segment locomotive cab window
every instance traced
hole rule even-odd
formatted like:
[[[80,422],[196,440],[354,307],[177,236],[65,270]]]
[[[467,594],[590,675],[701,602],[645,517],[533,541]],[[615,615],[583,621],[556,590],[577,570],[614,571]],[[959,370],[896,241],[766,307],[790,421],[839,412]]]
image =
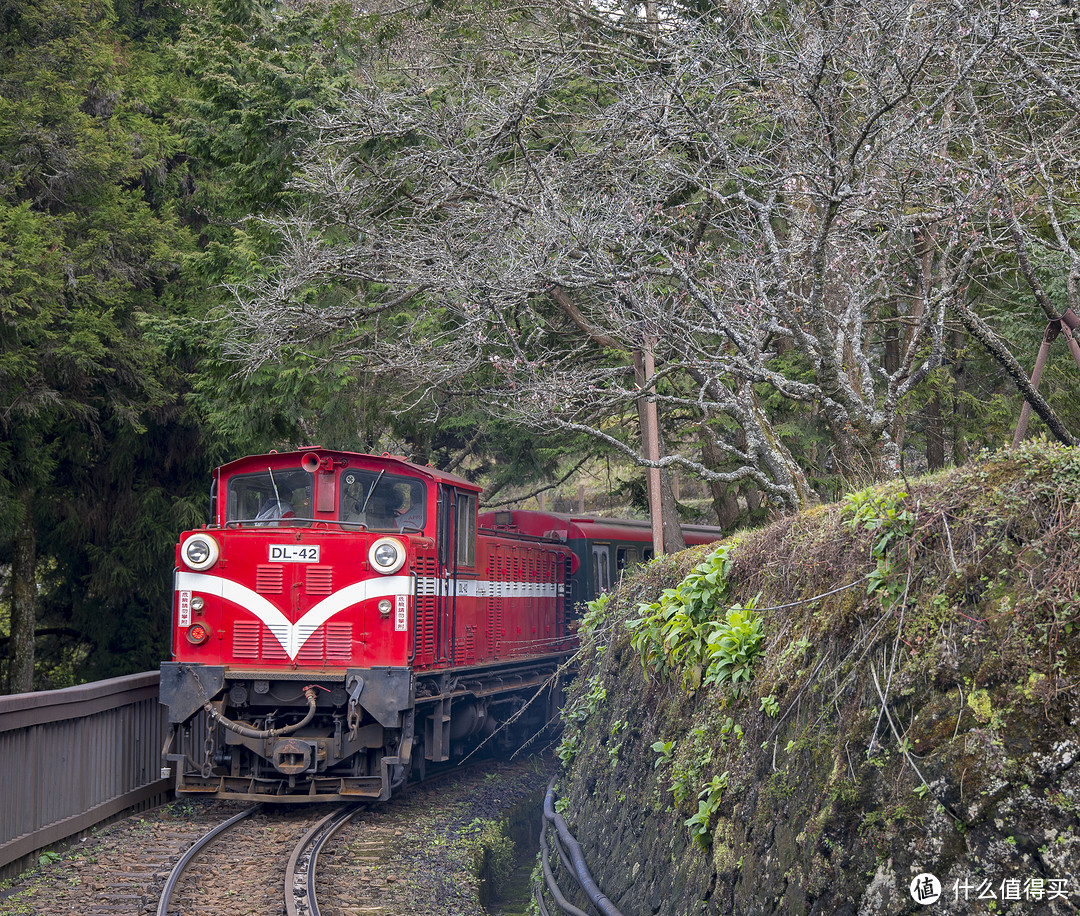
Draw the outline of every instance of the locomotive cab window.
[[[349,468],[342,473],[340,483],[339,520],[349,531],[359,529],[422,532],[426,522],[426,486],[422,480],[381,471]]]
[[[228,479],[226,498],[226,523],[233,525],[306,527],[312,523],[313,474],[297,469],[268,469],[262,472],[234,476]]]

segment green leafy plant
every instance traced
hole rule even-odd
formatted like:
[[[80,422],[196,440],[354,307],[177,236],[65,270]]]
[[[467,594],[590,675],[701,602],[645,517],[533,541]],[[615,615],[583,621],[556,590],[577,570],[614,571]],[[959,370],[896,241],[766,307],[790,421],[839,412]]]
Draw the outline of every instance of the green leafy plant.
[[[779,713],[779,703],[775,696],[771,694],[760,699],[760,711],[764,712],[771,718],[775,718]]]
[[[846,495],[842,501],[841,510],[845,525],[852,531],[862,529],[875,535],[871,548],[872,557],[882,557],[896,541],[911,534],[914,529],[915,515],[901,504],[909,496],[905,491],[887,492],[876,492],[872,487]]]
[[[726,620],[714,627],[708,638],[709,661],[705,680],[705,684],[730,685],[733,695],[740,696],[745,692],[752,677],[753,664],[762,653],[764,637],[762,620],[754,611],[756,597],[744,606],[734,605],[727,612]]]
[[[660,741],[658,740],[651,745],[651,750],[657,754],[657,758],[654,762],[654,769],[658,769],[660,766],[670,764],[672,760],[677,742],[676,740],[666,741]]]
[[[617,763],[623,742],[619,739],[622,733],[628,726],[628,722],[617,720],[612,726],[610,731],[611,739],[608,749],[609,758],[613,767]]]
[[[699,800],[698,810],[683,823],[689,829],[692,840],[701,848],[707,848],[711,845],[712,837],[712,820],[720,804],[723,793],[728,784],[729,775],[727,771],[715,777],[702,788],[698,795]]]
[[[735,694],[740,696],[750,678],[753,662],[761,652],[763,635],[761,619],[753,610],[757,597],[745,605],[730,605],[728,576],[732,562],[733,542],[719,547],[708,559],[700,564],[674,589],[665,589],[656,603],[639,605],[640,616],[628,622],[633,647],[638,652],[644,671],[668,676],[680,671],[683,688],[692,691],[704,684],[730,684]],[[719,612],[726,607],[725,618],[718,620]]]
[[[632,633],[631,642],[641,658],[646,673],[652,668],[662,674],[669,674],[679,667],[701,665],[705,662],[707,629],[715,617],[715,611],[726,603],[728,588],[727,576],[730,570],[733,544],[723,545],[698,566],[674,589],[665,589],[656,603],[639,605],[640,617],[626,622]]]
[[[684,802],[692,797],[695,786],[699,784],[708,768],[712,765],[717,747],[722,751],[731,736],[742,739],[742,730],[731,717],[727,717],[721,728],[719,743],[706,728],[699,726],[691,730],[678,755],[674,754],[674,741],[670,743],[672,750],[672,780],[668,790],[672,793],[676,809],[680,808]],[[661,751],[667,743],[658,742]],[[658,750],[655,744],[652,749]]]
[[[850,531],[863,530],[872,534],[871,555],[876,562],[875,569],[868,575],[867,594],[879,594],[887,607],[902,598],[903,588],[900,576],[896,575],[896,565],[889,555],[901,541],[910,537],[915,531],[916,515],[902,504],[908,495],[905,491],[883,492],[868,488],[845,496],[840,507],[846,525]]]
[[[580,622],[579,632],[582,637],[588,636],[596,632],[608,619],[608,613],[611,596],[611,592],[605,592],[593,600],[586,603],[586,610]]]
[[[741,743],[745,740],[743,730],[734,720],[731,716],[727,716],[721,725],[720,738],[721,747],[725,748],[729,739],[733,737]]]
[[[672,781],[668,789],[672,794],[676,809],[689,798],[692,790],[692,774],[684,770],[675,770],[672,775]]]
[[[607,698],[607,692],[599,675],[594,675],[586,681],[583,693],[564,709],[562,716],[565,722],[576,724],[583,721],[596,713]]]
[[[581,744],[580,736],[576,734],[564,734],[559,744],[556,749],[556,755],[560,760],[564,767],[568,767],[576,757],[580,750]]]

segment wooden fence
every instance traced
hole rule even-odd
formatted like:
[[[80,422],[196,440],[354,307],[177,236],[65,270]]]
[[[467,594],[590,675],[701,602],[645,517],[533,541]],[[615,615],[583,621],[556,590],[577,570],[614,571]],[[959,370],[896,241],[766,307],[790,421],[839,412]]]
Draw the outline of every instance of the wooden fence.
[[[0,877],[17,872],[33,854],[57,842],[73,836],[128,809],[150,807],[170,799],[172,780],[160,779],[161,751],[167,729],[166,709],[158,704],[159,672],[147,672],[64,689],[0,697]]]

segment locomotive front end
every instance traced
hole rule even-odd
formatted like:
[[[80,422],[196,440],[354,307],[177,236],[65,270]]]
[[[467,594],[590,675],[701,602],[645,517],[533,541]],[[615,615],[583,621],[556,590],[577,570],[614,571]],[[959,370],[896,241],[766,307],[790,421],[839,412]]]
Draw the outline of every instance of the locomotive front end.
[[[304,801],[388,797],[393,786],[406,777],[412,763],[414,686],[411,663],[416,649],[413,608],[417,592],[417,563],[429,562],[434,542],[426,529],[434,513],[434,485],[405,461],[316,450],[241,459],[216,471],[212,525],[181,535],[176,558],[171,661],[162,665],[161,702],[169,708],[170,735],[166,758],[175,771],[177,793],[255,800]]]

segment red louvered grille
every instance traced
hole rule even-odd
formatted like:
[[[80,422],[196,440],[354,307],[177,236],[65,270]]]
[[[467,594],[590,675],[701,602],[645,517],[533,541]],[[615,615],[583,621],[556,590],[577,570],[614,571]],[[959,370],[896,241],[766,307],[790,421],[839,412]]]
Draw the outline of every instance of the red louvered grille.
[[[320,663],[324,660],[325,650],[325,628],[319,628],[305,640],[296,657],[296,662],[302,664],[315,664]]]
[[[286,660],[288,657],[284,648],[275,636],[270,632],[268,628],[263,627],[261,631],[262,641],[262,650],[261,655],[264,660]]]
[[[327,623],[325,627],[326,645],[326,658],[338,661],[347,661],[351,658],[352,625],[348,623]]]
[[[315,566],[307,568],[306,583],[306,592],[310,595],[327,595],[332,593],[332,566]]]
[[[493,584],[492,593],[488,600],[488,612],[489,644],[492,657],[498,659],[501,655],[503,631],[503,613],[504,599],[503,584],[506,580],[506,563],[502,545],[496,545],[489,561],[489,579]]]
[[[263,594],[278,594],[282,592],[283,584],[283,567],[275,565],[267,565],[263,564],[256,567],[256,591]]]
[[[455,665],[471,664],[475,662],[475,640],[474,627],[470,626],[466,626],[464,634],[458,637],[456,641],[454,655],[454,661]]]
[[[233,630],[233,655],[238,658],[257,658],[259,650],[259,632],[261,624],[257,621],[236,621]]]
[[[438,568],[436,559],[432,554],[418,553],[416,563],[417,587],[414,608],[414,620],[416,644],[416,663],[418,667],[429,667],[435,662],[435,633],[436,625]]]

